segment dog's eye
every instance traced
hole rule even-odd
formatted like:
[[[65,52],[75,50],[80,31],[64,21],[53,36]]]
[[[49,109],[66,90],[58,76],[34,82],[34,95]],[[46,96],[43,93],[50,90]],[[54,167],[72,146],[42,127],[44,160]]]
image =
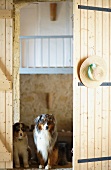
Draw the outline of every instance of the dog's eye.
[[[48,124],[49,125],[53,123],[53,121],[49,121]]]
[[[19,132],[21,130],[17,128],[16,131]]]
[[[20,129],[24,132],[26,130],[23,128]]]
[[[41,122],[41,123],[45,123],[46,119],[42,119]]]

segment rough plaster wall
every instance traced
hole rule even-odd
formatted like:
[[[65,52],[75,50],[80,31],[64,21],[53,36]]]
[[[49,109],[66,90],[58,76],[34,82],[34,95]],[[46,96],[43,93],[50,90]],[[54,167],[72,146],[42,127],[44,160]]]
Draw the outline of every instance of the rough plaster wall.
[[[20,120],[30,126],[30,125],[34,123],[34,119],[39,115],[43,113],[50,113],[54,114],[57,120],[57,125],[59,132],[63,129],[66,131],[72,131],[73,124],[72,120],[73,114],[73,75],[21,75],[20,78],[20,108]],[[52,94],[52,104],[51,109],[48,109],[47,104],[47,96],[48,92]]]

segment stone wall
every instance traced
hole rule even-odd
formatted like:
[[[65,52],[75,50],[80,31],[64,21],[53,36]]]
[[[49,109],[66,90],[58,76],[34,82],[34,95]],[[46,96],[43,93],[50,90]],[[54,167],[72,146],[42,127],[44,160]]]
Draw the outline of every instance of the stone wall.
[[[20,120],[30,126],[34,123],[34,119],[39,115],[43,113],[52,113],[56,117],[57,121],[58,132],[59,131],[63,130],[62,129],[66,131],[72,131],[73,125],[73,79],[73,75],[21,75],[20,78]],[[50,93],[52,97],[52,103],[50,108],[48,108],[48,102],[47,98]]]

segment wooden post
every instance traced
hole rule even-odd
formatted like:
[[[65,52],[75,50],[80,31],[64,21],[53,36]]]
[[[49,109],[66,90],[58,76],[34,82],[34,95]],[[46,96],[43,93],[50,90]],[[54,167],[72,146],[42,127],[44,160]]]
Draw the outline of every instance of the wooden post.
[[[51,21],[55,21],[56,19],[56,15],[57,3],[50,3],[50,17]]]
[[[47,96],[47,105],[48,109],[51,109],[52,107],[52,103],[53,97],[52,93],[48,93]]]

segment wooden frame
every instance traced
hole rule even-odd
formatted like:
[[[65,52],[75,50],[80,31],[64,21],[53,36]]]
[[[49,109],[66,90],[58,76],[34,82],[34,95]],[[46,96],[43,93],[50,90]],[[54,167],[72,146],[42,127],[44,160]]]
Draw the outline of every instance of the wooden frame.
[[[12,88],[13,74],[12,69],[13,71],[13,21],[12,17],[13,9],[13,0],[1,0],[0,3],[0,167],[3,169],[12,168],[13,166],[13,161],[12,157],[13,151],[13,140],[12,127],[13,123],[12,119],[13,115],[12,102]]]
[[[1,91],[5,90],[5,91],[13,89],[12,88],[12,82],[7,79],[5,75],[0,68],[0,91],[3,90]]]
[[[7,10],[3,9],[5,10],[1,9],[0,10],[0,19],[9,19],[13,17],[13,10]]]
[[[2,156],[0,156],[0,162],[4,161],[8,161],[6,162],[11,161],[12,157],[11,159],[11,155],[12,155],[6,148],[5,146],[4,148],[5,144],[4,145],[0,139],[0,153],[2,153]]]

